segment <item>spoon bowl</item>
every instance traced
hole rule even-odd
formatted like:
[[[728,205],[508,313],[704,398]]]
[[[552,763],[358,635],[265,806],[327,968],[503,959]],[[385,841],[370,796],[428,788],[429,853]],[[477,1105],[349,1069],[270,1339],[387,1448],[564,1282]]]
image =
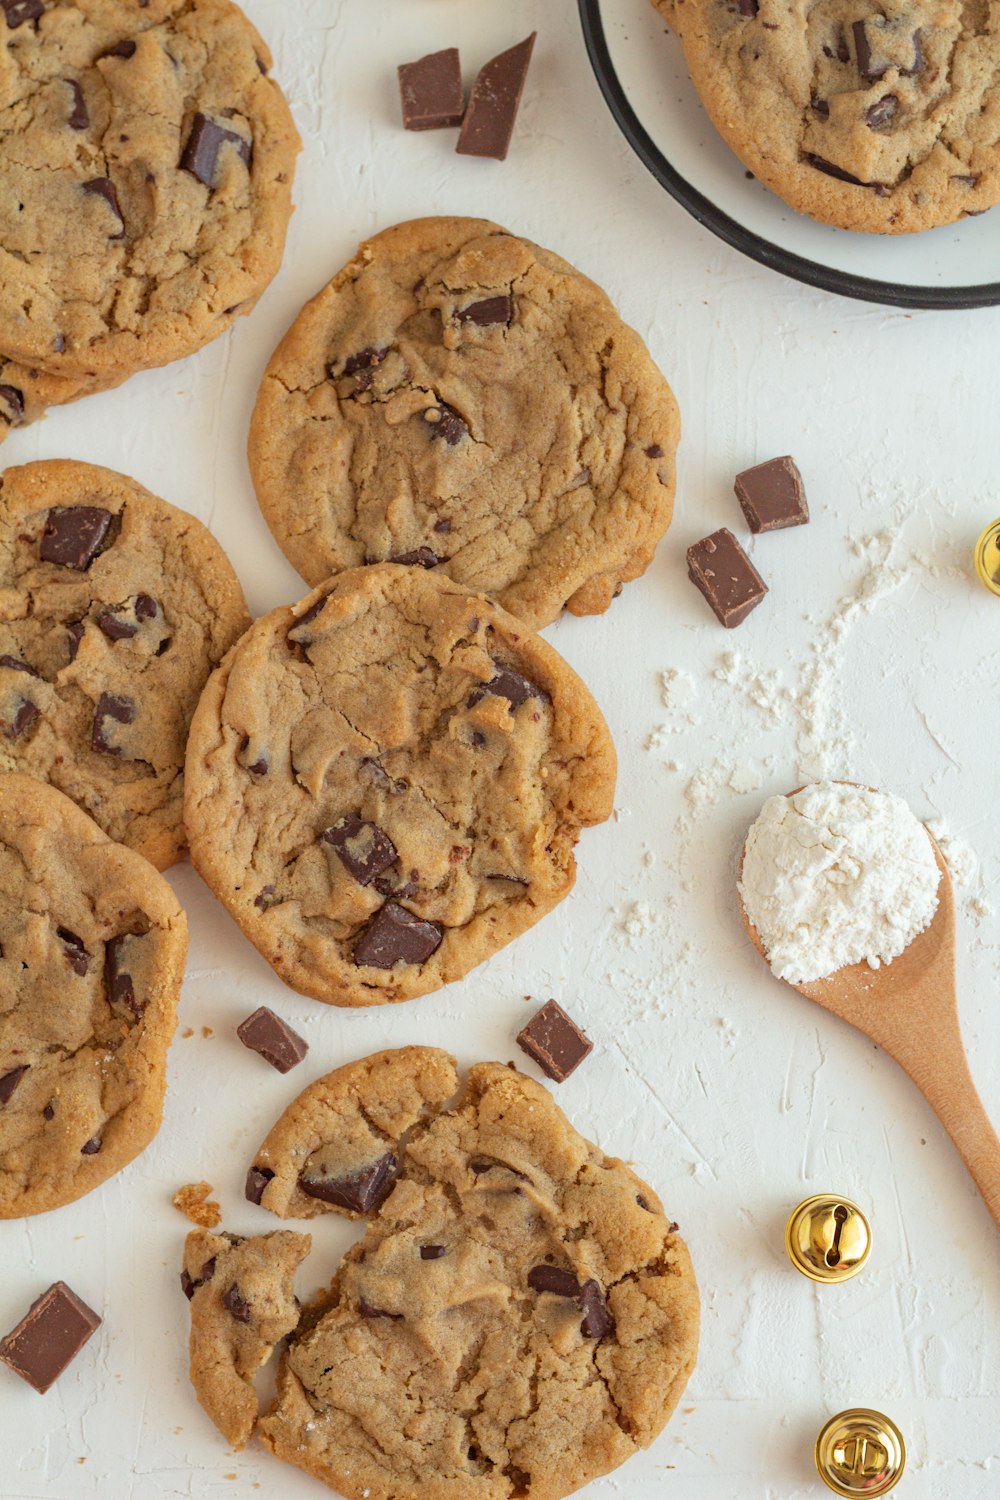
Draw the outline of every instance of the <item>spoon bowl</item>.
[[[940,875],[937,910],[929,926],[896,958],[874,970],[866,962],[847,966],[822,979],[791,985],[804,996],[857,1029],[896,1060],[920,1090],[949,1135],[969,1171],[995,1223],[1000,1229],[1000,1141],[974,1085],[961,1037],[955,979],[955,907],[951,877],[940,849],[928,829]],[[767,952],[738,892],[739,911],[752,944],[767,962]],[[741,877],[745,846],[739,867]]]

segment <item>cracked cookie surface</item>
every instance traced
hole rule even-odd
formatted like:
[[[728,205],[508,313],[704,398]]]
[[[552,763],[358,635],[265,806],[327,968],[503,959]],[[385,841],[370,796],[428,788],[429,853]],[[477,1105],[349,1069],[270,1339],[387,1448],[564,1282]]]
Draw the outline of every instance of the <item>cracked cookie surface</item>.
[[[915,232],[983,211],[1000,201],[1000,20],[990,7],[924,0],[754,0],[652,0],[680,37],[693,81],[717,129],[757,177],[796,209],[846,229],[886,233]]]
[[[279,608],[255,623],[208,682],[192,724],[186,764],[185,818],[193,863],[256,947],[291,987],[332,1004],[358,1006],[410,999],[458,978],[533,924],[568,894],[575,876],[574,848],[582,828],[610,816],[617,763],[607,727],[587,688],[556,652],[498,606],[438,573],[386,563],[343,573],[293,607]]]
[[[340,1069],[306,1090],[277,1125],[254,1163],[275,1173],[262,1204],[298,1214],[300,1201],[285,1192],[288,1181],[313,1178],[321,1156],[330,1209],[368,1214],[367,1234],[346,1255],[329,1289],[309,1306],[281,1361],[276,1401],[256,1427],[265,1447],[352,1500],[506,1500],[521,1495],[557,1500],[647,1447],[669,1418],[694,1367],[698,1338],[698,1295],[688,1252],[653,1191],[622,1162],[608,1157],[574,1130],[544,1087],[498,1063],[474,1066],[461,1089],[453,1058],[433,1049],[409,1048],[377,1055]],[[390,1176],[372,1196],[362,1187],[387,1152],[394,1159]]]
[[[300,1315],[292,1284],[295,1270],[310,1250],[310,1236],[286,1231],[248,1238],[198,1229],[187,1235],[181,1285],[190,1302],[191,1329],[189,1342],[190,1378],[203,1408],[230,1445],[240,1450],[249,1438],[259,1413],[254,1378],[277,1344],[297,1327]]]
[[[187,922],[169,886],[140,856],[108,839],[92,820],[55,789],[22,775],[0,776],[0,1217],[13,1218],[46,1211],[81,1197],[127,1165],[155,1136],[161,1120],[166,1064],[187,948]]]
[[[268,73],[271,55],[245,16],[230,0],[21,0],[0,7],[0,152],[0,347],[6,359],[90,386],[108,386],[132,372],[185,356],[217,336],[252,306],[279,267],[291,205],[290,194],[298,139],[286,102]],[[36,410],[27,397],[19,421]],[[10,426],[9,401],[0,414]],[[16,371],[6,383],[18,391]]]
[[[356,257],[301,313],[268,365],[253,418],[249,455],[259,501],[272,533],[294,566],[312,585],[341,570],[387,559],[441,569],[466,587],[487,593],[534,629],[552,622],[566,606],[576,614],[603,613],[622,584],[643,574],[672,517],[679,418],[672,392],[637,334],[622,322],[605,293],[557,256],[484,220],[439,217],[401,224],[362,244]]]
[[[0,769],[23,771],[54,784],[87,811],[110,836],[141,853],[162,870],[183,852],[183,765],[188,726],[206,679],[250,621],[241,589],[226,556],[203,524],[113,471],[71,461],[48,461],[6,470],[0,478]]]

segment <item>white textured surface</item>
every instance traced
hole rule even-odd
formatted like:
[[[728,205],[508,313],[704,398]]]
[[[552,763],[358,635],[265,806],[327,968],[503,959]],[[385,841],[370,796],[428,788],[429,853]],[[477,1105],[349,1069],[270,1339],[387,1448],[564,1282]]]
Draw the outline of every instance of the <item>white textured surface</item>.
[[[306,142],[286,266],[253,318],[191,362],[145,376],[9,440],[2,462],[66,455],[114,465],[208,521],[232,555],[256,612],[301,592],[257,512],[242,452],[252,399],[266,357],[300,305],[351,253],[360,234],[429,211],[489,214],[571,258],[609,290],[674,382],[685,420],[678,516],[653,568],[599,620],[564,620],[547,634],[585,676],[607,713],[622,759],[617,818],[581,841],[578,889],[550,919],[461,985],[403,1007],[341,1014],[286,992],[187,868],[171,877],[191,916],[192,956],[171,1068],[166,1125],[144,1158],[87,1200],[40,1219],[0,1225],[0,1326],[9,1327],[39,1290],[63,1276],[106,1317],[98,1337],[45,1399],[0,1369],[1,1494],[14,1500],[308,1499],[323,1488],[254,1450],[233,1457],[196,1406],[185,1376],[186,1308],[175,1280],[186,1223],[169,1203],[177,1186],[204,1176],[217,1185],[230,1229],[261,1230],[274,1223],[240,1197],[246,1163],[263,1132],[297,1088],[338,1062],[386,1045],[424,1041],[453,1047],[462,1060],[511,1057],[527,996],[556,995],[591,1032],[596,1054],[558,1093],[574,1124],[647,1174],[681,1223],[695,1257],[705,1299],[702,1358],[681,1411],[653,1450],[590,1488],[592,1500],[819,1500],[810,1447],[825,1417],[849,1404],[883,1405],[911,1442],[904,1500],[994,1500],[1000,1490],[1000,1239],[949,1144],[915,1091],[881,1053],[773,979],[745,941],[734,904],[735,854],[765,795],[794,787],[811,756],[801,698],[820,694],[831,773],[899,791],[921,817],[943,818],[971,881],[959,894],[961,1015],[974,1074],[1000,1120],[1000,948],[995,917],[1000,604],[977,586],[968,563],[975,534],[1000,511],[997,459],[1000,313],[905,315],[835,300],[783,281],[711,240],[654,185],[620,139],[589,73],[572,0],[249,0],[248,9],[269,39]],[[540,35],[519,132],[506,165],[456,158],[448,133],[405,136],[397,126],[394,64],[458,41],[468,71],[537,25]],[[786,450],[796,454],[810,494],[812,525],[752,544],[772,594],[737,633],[724,634],[684,575],[685,546],[723,523],[745,536],[730,484],[736,469]],[[827,1187],[856,1196],[873,1217],[875,1249],[864,1275],[840,1289],[819,1290],[789,1269],[782,1247],[783,1218],[800,1197]],[[284,1080],[239,1046],[233,1026],[260,1002],[275,1005],[312,1043],[307,1063]],[[351,1231],[323,1221],[305,1284],[326,1278]],[[673,687],[663,702],[663,671],[689,673],[694,689]]]
[[[850,965],[867,962],[872,969],[896,959],[930,923],[938,907],[938,889],[941,878],[930,838],[905,801],[893,793],[843,782],[812,782],[793,795],[770,796],[748,832],[738,886],[746,917],[763,944],[770,967],[777,977],[796,985],[826,977]]]

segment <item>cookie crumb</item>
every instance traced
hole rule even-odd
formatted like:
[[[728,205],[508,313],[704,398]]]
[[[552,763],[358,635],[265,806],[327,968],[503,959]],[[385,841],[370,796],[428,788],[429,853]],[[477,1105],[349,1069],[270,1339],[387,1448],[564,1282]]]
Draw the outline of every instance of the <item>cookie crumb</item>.
[[[172,1199],[173,1205],[193,1223],[201,1227],[211,1229],[219,1224],[221,1217],[221,1211],[218,1203],[208,1198],[214,1189],[210,1183],[203,1181],[196,1184],[187,1184],[176,1192]]]

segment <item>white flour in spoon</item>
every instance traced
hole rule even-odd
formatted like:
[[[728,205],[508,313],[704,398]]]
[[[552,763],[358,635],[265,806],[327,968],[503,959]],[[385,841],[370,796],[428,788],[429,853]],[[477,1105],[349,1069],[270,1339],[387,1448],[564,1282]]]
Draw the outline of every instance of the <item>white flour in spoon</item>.
[[[865,961],[873,968],[892,961],[929,925],[937,908],[940,876],[929,835],[904,801],[896,796],[841,783],[819,782],[791,796],[770,797],[748,834],[739,889],[747,916],[762,941],[773,973],[792,983],[806,983],[828,976],[844,966]]]

